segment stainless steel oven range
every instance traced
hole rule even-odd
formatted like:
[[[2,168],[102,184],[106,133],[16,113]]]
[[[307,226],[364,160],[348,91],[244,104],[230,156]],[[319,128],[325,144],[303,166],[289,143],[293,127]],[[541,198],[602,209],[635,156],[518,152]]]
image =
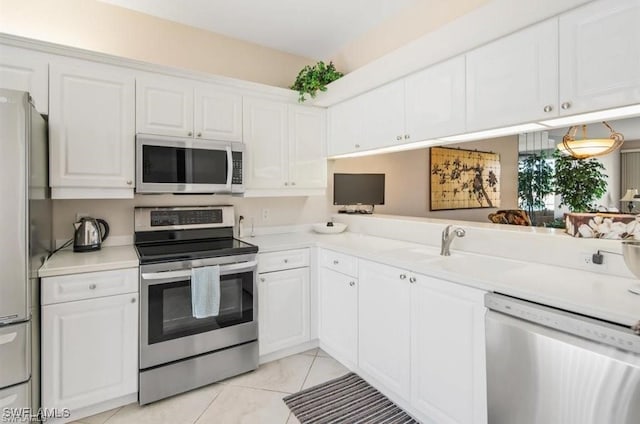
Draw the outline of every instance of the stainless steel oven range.
[[[257,247],[233,238],[234,211],[232,206],[203,207],[135,208],[135,242],[140,262],[140,318],[139,403],[145,404],[258,368],[258,337],[256,271],[257,267]],[[196,319],[192,306],[192,268],[216,266],[219,273],[218,309],[216,315]]]

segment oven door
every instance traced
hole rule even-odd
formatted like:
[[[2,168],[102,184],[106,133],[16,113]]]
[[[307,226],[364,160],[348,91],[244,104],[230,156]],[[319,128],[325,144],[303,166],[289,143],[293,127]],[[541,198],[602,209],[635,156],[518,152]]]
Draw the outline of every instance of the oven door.
[[[141,268],[140,351],[140,368],[142,369],[256,340],[258,336],[256,276],[257,261],[253,260],[220,266],[220,307],[218,316],[198,319],[192,316],[191,287],[191,269],[184,269],[148,272],[150,266]]]
[[[172,137],[138,134],[136,138],[136,192],[144,193],[232,193],[233,165],[232,143],[228,142]]]

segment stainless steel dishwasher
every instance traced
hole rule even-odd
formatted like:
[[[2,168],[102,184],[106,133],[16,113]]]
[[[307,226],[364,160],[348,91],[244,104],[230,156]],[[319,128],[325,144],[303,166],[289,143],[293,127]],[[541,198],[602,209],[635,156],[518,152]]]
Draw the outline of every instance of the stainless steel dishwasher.
[[[485,296],[485,304],[489,310],[486,316],[486,330],[488,423],[496,424],[640,424],[640,338],[630,328],[494,293]]]

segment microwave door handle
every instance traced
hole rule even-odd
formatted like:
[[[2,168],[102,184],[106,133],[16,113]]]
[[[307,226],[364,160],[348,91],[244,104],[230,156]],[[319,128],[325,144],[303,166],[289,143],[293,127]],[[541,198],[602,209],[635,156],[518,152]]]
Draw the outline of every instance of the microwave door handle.
[[[232,187],[233,167],[233,163],[232,150],[230,145],[226,146],[227,156],[227,165],[228,167],[227,174],[226,189],[231,193]]]

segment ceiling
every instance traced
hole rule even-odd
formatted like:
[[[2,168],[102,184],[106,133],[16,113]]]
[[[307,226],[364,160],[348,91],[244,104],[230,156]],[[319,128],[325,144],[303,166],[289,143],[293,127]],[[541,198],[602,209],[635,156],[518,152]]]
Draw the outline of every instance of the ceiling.
[[[348,43],[406,8],[424,0],[324,0],[320,1],[304,0],[98,0],[107,3],[130,9],[164,19],[195,27],[294,54],[315,59],[329,59]]]

